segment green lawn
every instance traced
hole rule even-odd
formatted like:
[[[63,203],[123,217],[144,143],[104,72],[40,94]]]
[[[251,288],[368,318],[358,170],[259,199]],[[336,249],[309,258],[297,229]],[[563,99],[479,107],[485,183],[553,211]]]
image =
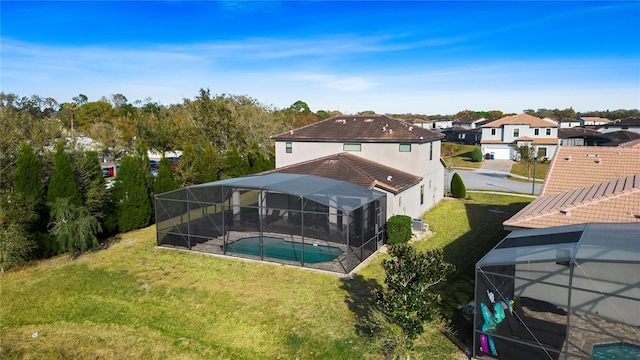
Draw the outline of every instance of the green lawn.
[[[511,170],[512,174],[520,175],[528,178],[532,178],[534,174],[533,175],[534,169],[532,165],[529,169],[524,165],[518,163],[514,163]],[[535,176],[538,182],[542,182],[545,178],[549,168],[550,164],[549,162],[545,163],[537,163],[535,169]]]
[[[380,255],[351,280],[291,267],[227,259],[197,254],[155,248],[155,227],[150,227],[124,234],[107,249],[90,253],[73,260],[63,256],[32,264],[22,269],[2,274],[0,300],[0,359],[129,358],[172,359],[383,359],[380,346],[359,332],[360,319],[368,313],[371,303],[370,291],[384,282]],[[474,194],[472,200],[445,200],[424,217],[435,235],[414,245],[420,249],[439,247],[444,249],[446,260],[456,264],[458,271],[440,291],[443,298],[443,312],[451,321],[450,331],[443,331],[443,324],[430,324],[415,345],[426,359],[454,359],[461,353],[456,345],[466,347],[471,333],[468,320],[456,308],[473,297],[473,263],[505,235],[500,223],[524,206],[528,199],[507,196]]]
[[[447,142],[443,142],[441,146],[441,156],[447,165],[447,166],[467,168],[480,168],[482,162],[473,162],[471,154],[474,148],[479,147],[474,145],[469,145]]]

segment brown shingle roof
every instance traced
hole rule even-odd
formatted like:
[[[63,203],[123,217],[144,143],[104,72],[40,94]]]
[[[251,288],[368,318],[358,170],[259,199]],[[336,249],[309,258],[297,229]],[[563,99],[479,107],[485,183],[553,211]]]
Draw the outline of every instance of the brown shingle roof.
[[[549,195],[574,189],[613,179],[640,173],[640,149],[612,147],[572,146],[570,147],[560,147],[556,150],[541,192],[542,196]]]
[[[306,174],[320,176],[345,181],[370,189],[377,187],[393,193],[399,193],[420,182],[422,178],[360,157],[349,153],[341,153],[283,167],[265,172],[266,173],[287,173]]]
[[[607,124],[609,126],[640,126],[640,117],[629,117],[631,118],[619,119]]]
[[[543,119],[527,114],[523,113],[518,115],[508,116],[485,124],[481,127],[501,127],[506,124],[527,124],[531,127],[558,127],[558,123],[552,120]]]
[[[504,226],[529,228],[542,228],[563,225],[592,222],[640,222],[640,173],[633,175],[614,179],[575,189],[540,197],[503,223]]]
[[[298,141],[313,141],[336,142],[350,141],[369,142],[395,142],[424,143],[440,139],[445,136],[437,132],[382,115],[345,115],[331,118],[273,136],[272,140],[281,141],[291,140]]]
[[[592,129],[580,127],[574,127],[570,128],[558,128],[558,137],[562,139],[589,136],[593,136],[602,135],[599,131]]]

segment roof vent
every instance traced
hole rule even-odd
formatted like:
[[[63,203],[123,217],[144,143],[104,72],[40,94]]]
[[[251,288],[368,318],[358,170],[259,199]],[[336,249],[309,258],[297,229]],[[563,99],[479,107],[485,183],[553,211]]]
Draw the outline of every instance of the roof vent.
[[[372,122],[375,120],[371,118],[368,118],[363,121],[365,122]]]
[[[338,119],[334,122],[339,123],[346,124],[346,119]]]
[[[570,210],[568,209],[562,209],[561,208],[560,213],[566,215],[564,216],[570,217],[571,215]]]
[[[393,178],[390,174],[388,177],[387,175],[387,181],[392,181],[392,177]]]
[[[631,216],[632,216],[637,219],[640,219],[640,213],[637,213],[631,212]]]
[[[571,156],[568,156],[564,158],[564,160],[569,161],[571,161]]]
[[[389,129],[389,134],[392,134],[393,130],[391,129]]]
[[[600,156],[597,154],[587,154],[584,156],[592,158],[595,157],[596,157],[596,158]]]
[[[411,126],[407,129],[410,131],[414,130],[413,129],[413,127]]]
[[[294,131],[292,129],[290,132],[290,135],[293,135]]]
[[[597,159],[595,159],[595,163],[597,164],[601,164],[602,160],[599,158]]]

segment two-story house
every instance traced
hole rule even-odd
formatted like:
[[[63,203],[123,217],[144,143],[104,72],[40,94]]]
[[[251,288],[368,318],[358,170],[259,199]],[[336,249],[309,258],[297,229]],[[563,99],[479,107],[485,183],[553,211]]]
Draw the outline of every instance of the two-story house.
[[[515,147],[530,144],[536,148],[540,158],[551,158],[555,152],[559,144],[558,135],[558,125],[555,121],[548,119],[543,119],[523,113],[517,115],[509,116],[487,123],[482,126],[481,148],[485,158],[492,159],[507,159],[516,160]]]
[[[577,120],[581,126],[601,125],[605,125],[611,122],[612,121],[606,118],[596,117],[581,116],[577,116]]]
[[[629,117],[631,118],[620,119],[606,124],[601,127],[600,130],[603,134],[606,133],[618,131],[630,131],[635,132],[640,134],[640,117]]]
[[[382,115],[344,115],[325,120],[273,136],[276,152],[276,172],[291,172],[292,167],[303,173],[309,173],[348,181],[387,193],[387,217],[398,214],[419,217],[444,197],[444,167],[440,159],[440,145],[443,134]]]

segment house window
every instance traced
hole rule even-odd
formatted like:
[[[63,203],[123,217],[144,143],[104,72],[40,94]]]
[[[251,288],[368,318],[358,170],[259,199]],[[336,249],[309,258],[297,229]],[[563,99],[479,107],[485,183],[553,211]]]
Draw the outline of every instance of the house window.
[[[433,160],[433,144],[431,141],[430,146],[430,160]]]
[[[343,146],[343,151],[347,151],[360,152],[361,150],[361,144],[345,143]]]
[[[549,136],[551,135],[551,129],[546,129],[546,135]]]
[[[292,142],[286,142],[286,153],[292,153]]]
[[[420,190],[420,205],[423,205],[424,203],[424,185],[421,185]]]
[[[515,137],[515,138],[519,137],[519,129],[514,129],[513,132],[513,137]]]
[[[496,135],[496,130],[497,129],[493,128],[491,130],[491,135]]]
[[[399,151],[402,152],[411,152],[411,144],[399,144]]]
[[[545,147],[540,147],[537,149],[538,153],[538,159],[541,159],[546,157],[547,155],[547,148]]]
[[[534,130],[534,135],[537,136],[539,135],[539,129],[537,128],[535,129]]]

